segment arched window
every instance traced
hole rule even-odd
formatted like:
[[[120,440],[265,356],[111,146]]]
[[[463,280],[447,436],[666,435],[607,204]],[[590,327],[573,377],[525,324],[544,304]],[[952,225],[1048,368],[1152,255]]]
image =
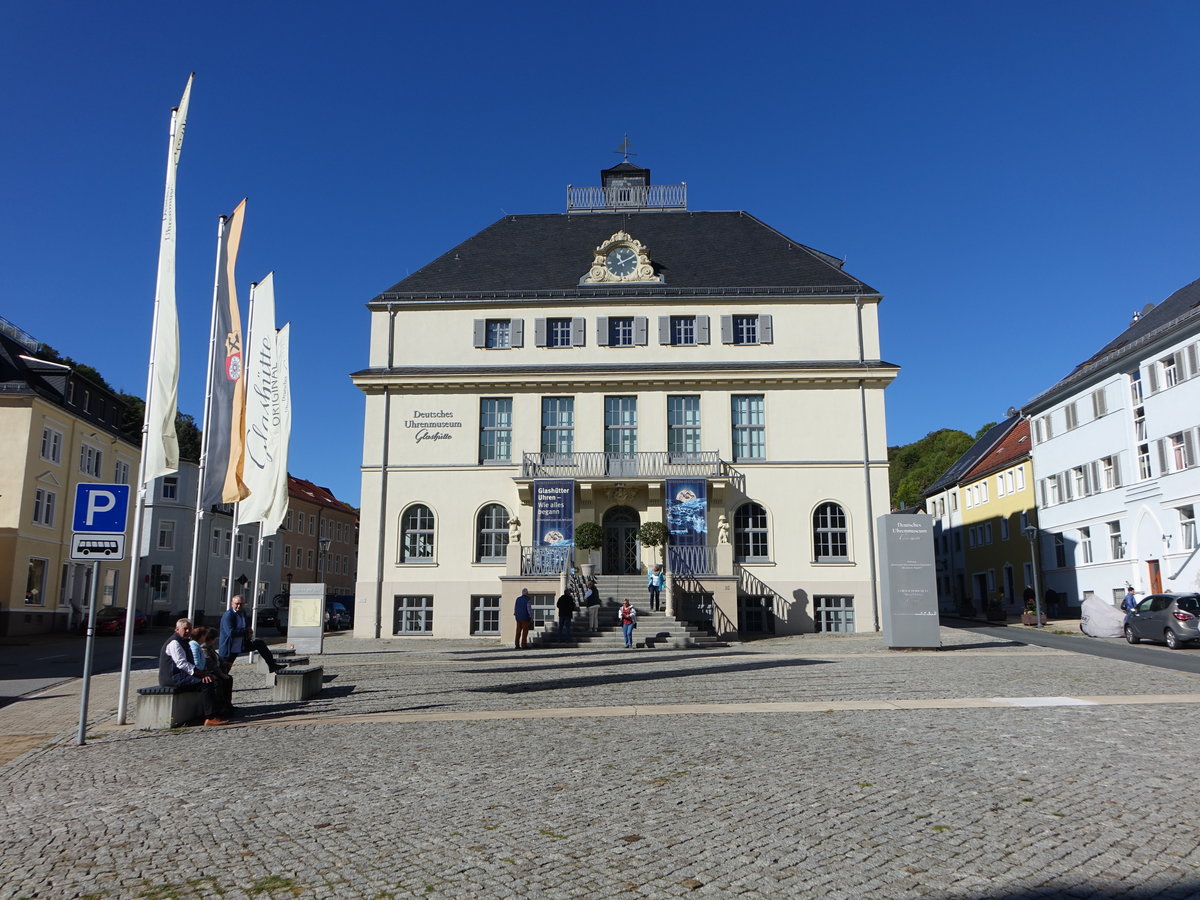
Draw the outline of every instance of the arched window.
[[[476,562],[503,562],[507,555],[509,515],[505,507],[499,504],[487,504],[478,512],[476,523]]]
[[[414,504],[404,511],[401,520],[401,563],[431,561],[434,557],[434,531],[435,521],[433,513],[426,505]]]
[[[742,561],[765,560],[769,559],[768,523],[765,510],[760,504],[749,502],[739,507],[734,513],[734,550],[736,559]]]
[[[814,558],[816,562],[848,562],[848,545],[846,516],[842,507],[836,503],[829,502],[819,505],[813,514],[813,526]]]

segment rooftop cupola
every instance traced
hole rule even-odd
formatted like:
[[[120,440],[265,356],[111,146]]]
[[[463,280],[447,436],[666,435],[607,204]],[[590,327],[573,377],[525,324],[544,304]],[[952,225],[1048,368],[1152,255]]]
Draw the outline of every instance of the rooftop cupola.
[[[650,170],[631,163],[628,158],[632,153],[627,136],[616,152],[624,155],[623,161],[600,172],[601,185],[583,187],[567,186],[567,212],[639,212],[686,209],[686,183],[671,185],[652,185]]]

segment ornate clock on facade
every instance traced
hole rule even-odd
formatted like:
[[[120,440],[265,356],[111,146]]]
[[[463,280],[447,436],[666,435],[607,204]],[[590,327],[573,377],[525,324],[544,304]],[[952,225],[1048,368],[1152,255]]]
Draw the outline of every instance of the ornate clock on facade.
[[[647,249],[644,244],[623,231],[618,231],[595,248],[593,261],[589,272],[580,279],[581,284],[645,282],[662,283],[665,279],[660,275],[656,275]]]

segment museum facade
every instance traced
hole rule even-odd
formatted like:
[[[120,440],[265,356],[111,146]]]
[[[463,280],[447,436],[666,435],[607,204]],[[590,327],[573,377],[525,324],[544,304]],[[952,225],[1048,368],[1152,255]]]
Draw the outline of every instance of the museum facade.
[[[884,391],[899,369],[881,360],[877,310],[882,294],[844,271],[840,260],[789,238],[746,212],[689,211],[685,185],[652,185],[649,170],[624,162],[602,172],[600,187],[569,188],[566,214],[506,216],[372,299],[369,365],[351,376],[365,396],[360,553],[354,617],[356,635],[506,636],[512,629],[512,602],[524,587],[532,592],[540,618],[549,619],[566,571],[593,564],[604,596],[645,601],[644,573],[655,561],[666,564],[671,613],[724,634],[877,630],[880,604],[873,519],[889,510]],[[646,522],[663,522],[669,534],[665,547],[647,545]],[[580,545],[596,535],[599,549],[587,553]]]

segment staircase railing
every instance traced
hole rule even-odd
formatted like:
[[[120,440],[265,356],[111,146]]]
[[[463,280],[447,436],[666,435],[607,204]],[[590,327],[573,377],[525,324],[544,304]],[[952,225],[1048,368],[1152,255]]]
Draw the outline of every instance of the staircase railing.
[[[771,614],[777,619],[787,620],[795,601],[787,598],[742,566],[735,563],[735,571],[738,577],[739,593],[744,595],[764,597],[770,598]],[[774,627],[769,630],[774,631]]]
[[[714,575],[717,571],[716,546],[678,546],[668,545],[667,550],[667,570],[678,576]]]
[[[526,576],[531,575],[557,575],[570,569],[570,555],[573,548],[554,546],[545,547],[533,546],[521,546],[521,574]]]

